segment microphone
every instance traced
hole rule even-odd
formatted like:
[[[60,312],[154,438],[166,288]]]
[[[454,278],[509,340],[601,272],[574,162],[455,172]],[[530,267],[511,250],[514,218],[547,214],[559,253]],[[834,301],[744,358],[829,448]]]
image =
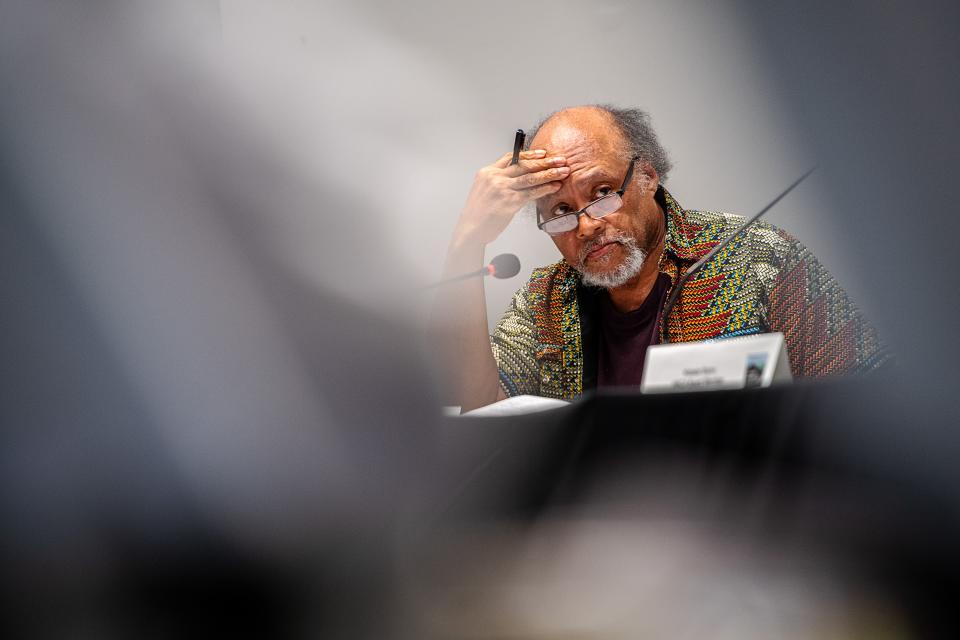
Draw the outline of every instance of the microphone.
[[[679,277],[671,295],[664,307],[662,318],[664,325],[663,337],[665,345],[670,342],[667,324],[669,314],[679,297],[681,291],[686,282],[699,271],[734,239],[741,234],[811,174],[816,169],[815,165],[805,173],[756,214],[737,228],[734,232],[712,249],[689,268]]]
[[[423,288],[428,289],[476,277],[491,276],[500,279],[505,279],[513,277],[519,273],[521,265],[518,257],[513,254],[500,254],[492,259],[489,264],[476,271],[465,274],[437,282]]]
[[[521,267],[520,262],[517,256],[513,254],[500,254],[492,259],[490,263],[485,268],[488,274],[499,279],[508,279],[518,274]]]

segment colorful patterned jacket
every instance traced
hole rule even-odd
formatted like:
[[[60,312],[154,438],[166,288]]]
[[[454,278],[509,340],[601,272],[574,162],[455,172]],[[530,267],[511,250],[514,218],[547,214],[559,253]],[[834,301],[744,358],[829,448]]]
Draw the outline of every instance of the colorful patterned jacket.
[[[780,229],[761,221],[739,236],[686,284],[666,323],[660,322],[661,341],[665,324],[671,342],[697,341],[767,332],[784,332],[792,373],[797,378],[866,372],[883,364],[890,358],[875,329],[867,323],[831,275],[802,244]],[[578,273],[563,262],[534,270],[528,282],[518,291],[490,339],[503,391],[509,396],[524,394],[570,399],[596,386],[599,336],[596,307],[601,290],[581,285]],[[744,218],[725,213],[684,210],[662,186],[655,195],[667,218],[667,241],[659,268],[675,282],[680,274],[741,224]]]

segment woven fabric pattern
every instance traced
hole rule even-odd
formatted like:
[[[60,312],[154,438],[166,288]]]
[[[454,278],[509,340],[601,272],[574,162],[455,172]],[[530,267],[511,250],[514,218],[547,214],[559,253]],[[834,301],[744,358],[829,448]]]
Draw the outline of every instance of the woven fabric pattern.
[[[777,331],[784,333],[793,376],[805,377],[860,373],[880,367],[890,356],[873,328],[862,316],[839,285],[807,248],[781,229],[758,222],[717,255],[698,275],[687,282],[665,325],[672,342],[698,341]],[[563,261],[534,270],[528,282],[517,292],[490,340],[498,366],[501,386],[508,396],[524,394],[570,399],[583,393],[584,354],[577,291],[581,285],[578,273]],[[667,218],[667,242],[659,268],[674,282],[682,272],[731,233],[744,219],[731,214],[705,211],[684,211],[666,189],[659,194]]]

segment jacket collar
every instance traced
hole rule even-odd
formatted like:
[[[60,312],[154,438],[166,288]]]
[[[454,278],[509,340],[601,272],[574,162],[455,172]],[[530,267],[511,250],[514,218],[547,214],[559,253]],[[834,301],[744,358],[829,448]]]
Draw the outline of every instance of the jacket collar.
[[[710,250],[717,243],[712,234],[705,234],[703,226],[690,221],[682,207],[664,187],[660,184],[655,195],[655,199],[664,211],[667,227],[667,239],[665,245],[665,251],[682,260],[689,260],[696,261]]]

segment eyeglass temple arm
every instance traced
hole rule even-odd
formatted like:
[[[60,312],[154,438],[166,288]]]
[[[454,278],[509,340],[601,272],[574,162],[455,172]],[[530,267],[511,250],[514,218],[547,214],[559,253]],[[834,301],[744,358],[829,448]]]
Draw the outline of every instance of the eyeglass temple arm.
[[[634,156],[631,160],[627,173],[622,184],[620,188],[616,193],[621,197],[625,191],[631,180],[633,175],[634,169],[636,162],[641,158],[638,156]]]

